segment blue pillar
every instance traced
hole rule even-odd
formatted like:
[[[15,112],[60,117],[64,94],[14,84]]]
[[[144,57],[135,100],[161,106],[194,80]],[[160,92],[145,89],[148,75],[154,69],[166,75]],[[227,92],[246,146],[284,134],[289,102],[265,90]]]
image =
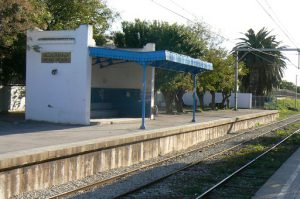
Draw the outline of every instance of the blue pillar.
[[[146,74],[147,76],[146,72],[147,64],[148,63],[145,62],[141,63],[142,67],[142,72],[143,76],[142,81],[142,123],[140,129],[145,129],[145,111],[146,105],[145,107],[146,101]]]
[[[195,118],[196,106],[197,101],[196,98],[196,74],[193,74],[193,117],[192,122],[195,122]]]

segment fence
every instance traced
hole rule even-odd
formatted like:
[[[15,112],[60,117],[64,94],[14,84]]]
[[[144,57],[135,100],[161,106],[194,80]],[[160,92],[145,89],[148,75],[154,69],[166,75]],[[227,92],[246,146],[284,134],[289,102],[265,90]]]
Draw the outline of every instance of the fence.
[[[295,98],[296,94],[295,91],[293,91],[285,89],[276,89],[278,90],[274,90],[272,93],[272,95],[276,96],[277,97],[290,97]],[[300,94],[300,93],[297,93],[297,97],[299,100]]]
[[[278,100],[282,99],[280,100],[282,101],[283,99],[283,104],[285,98],[290,99],[290,97],[286,97],[268,96],[253,96],[252,99],[252,107],[255,109],[263,109],[274,110],[278,109]]]

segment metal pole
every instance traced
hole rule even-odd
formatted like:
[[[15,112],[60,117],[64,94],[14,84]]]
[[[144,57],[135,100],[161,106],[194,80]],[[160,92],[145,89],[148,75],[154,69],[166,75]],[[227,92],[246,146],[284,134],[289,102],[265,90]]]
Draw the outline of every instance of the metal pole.
[[[198,75],[194,74],[193,75],[193,115],[192,122],[193,122],[197,121],[195,119],[196,105],[197,100],[196,99],[196,76]]]
[[[297,110],[297,86],[298,88],[297,83],[297,78],[298,74],[297,76],[298,71],[297,70],[296,77],[296,90],[295,103],[295,107]],[[300,54],[298,50],[298,69],[299,71],[300,63]]]
[[[154,89],[155,81],[154,83],[155,79],[155,67],[152,67],[151,72],[151,102],[150,117],[152,121],[154,119],[154,115],[158,113],[154,113],[155,104],[154,99],[155,101],[155,94]]]
[[[142,65],[142,71],[143,75],[142,84],[142,123],[140,129],[145,129],[145,109],[146,93],[146,70],[147,66],[146,62],[143,62]]]
[[[300,67],[300,52],[298,50],[298,70]]]
[[[295,96],[295,108],[297,108],[297,77],[298,75],[296,73],[296,83]]]
[[[238,93],[237,95],[238,85],[238,51],[236,51],[236,55],[235,70],[235,93],[234,97],[235,103],[234,110],[236,110],[237,112],[238,108],[238,95],[237,97]]]

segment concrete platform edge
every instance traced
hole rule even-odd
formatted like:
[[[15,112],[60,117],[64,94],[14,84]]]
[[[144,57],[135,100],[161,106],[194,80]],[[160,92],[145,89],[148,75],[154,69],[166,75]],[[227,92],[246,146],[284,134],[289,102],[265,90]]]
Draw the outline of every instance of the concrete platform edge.
[[[7,168],[12,167],[19,166],[24,164],[28,164],[36,162],[44,161],[48,159],[58,158],[62,158],[66,156],[70,156],[85,153],[96,150],[101,150],[137,142],[143,141],[174,135],[208,128],[250,119],[257,118],[268,115],[278,114],[278,111],[270,111],[266,112],[244,115],[239,117],[228,119],[223,119],[215,121],[211,121],[199,124],[192,123],[185,125],[177,127],[172,127],[164,128],[153,130],[146,130],[141,132],[106,138],[102,138],[85,141],[77,142],[69,144],[63,144],[50,146],[28,150],[17,151],[4,154],[0,154],[0,171]]]
[[[265,124],[275,121],[278,116],[278,111],[268,111],[260,114],[249,114],[238,118],[228,119],[223,119],[212,122],[185,125],[177,127],[164,128],[162,129],[141,131],[133,134],[103,139],[95,139],[76,143],[39,148],[3,154],[0,157],[0,198],[5,199],[24,192],[32,191],[47,188],[51,186],[65,183],[69,181],[80,179],[94,174],[112,169],[131,165],[173,152],[183,150],[200,143],[226,135],[227,133],[254,127],[260,124]]]
[[[281,166],[267,181],[256,193],[252,198],[255,199],[291,199],[300,198],[300,148],[298,148]]]

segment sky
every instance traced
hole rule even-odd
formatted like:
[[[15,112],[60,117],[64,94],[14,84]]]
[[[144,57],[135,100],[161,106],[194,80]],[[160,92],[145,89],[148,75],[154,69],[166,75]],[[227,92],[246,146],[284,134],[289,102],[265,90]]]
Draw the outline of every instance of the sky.
[[[106,0],[108,7],[120,13],[120,17],[112,26],[112,31],[121,30],[121,21],[134,21],[136,18],[150,21],[155,20],[166,21],[170,23],[188,24],[192,23],[188,20],[197,21],[201,21],[208,25],[211,30],[228,39],[224,42],[224,47],[230,50],[239,40],[248,29],[253,28],[256,32],[265,27],[270,31],[272,35],[276,35],[277,40],[282,42],[282,45],[292,48],[300,48],[300,26],[299,17],[300,0],[209,0],[121,0]],[[296,51],[283,53],[291,60],[286,62],[287,66],[283,79],[295,83],[296,78],[296,74],[300,74],[297,68],[298,64],[298,56]],[[298,80],[298,86],[300,83]]]

